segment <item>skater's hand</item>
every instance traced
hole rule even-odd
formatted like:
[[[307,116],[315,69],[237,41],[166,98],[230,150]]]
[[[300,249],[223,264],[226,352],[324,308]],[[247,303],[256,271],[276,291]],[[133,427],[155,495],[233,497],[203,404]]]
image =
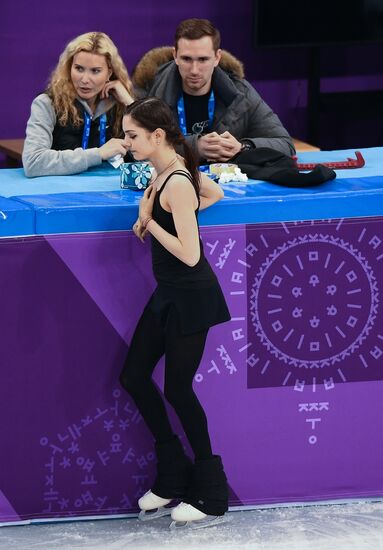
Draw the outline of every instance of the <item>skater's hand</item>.
[[[141,242],[144,242],[146,234],[148,233],[147,229],[143,228],[140,219],[138,218],[133,226],[133,231],[135,235],[139,238]]]

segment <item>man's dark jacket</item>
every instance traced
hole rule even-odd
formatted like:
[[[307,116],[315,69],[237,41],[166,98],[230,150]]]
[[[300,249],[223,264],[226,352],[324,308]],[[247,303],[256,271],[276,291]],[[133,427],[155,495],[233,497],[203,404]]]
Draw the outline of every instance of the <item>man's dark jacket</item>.
[[[243,78],[243,66],[234,56],[224,51],[220,64],[214,71],[212,81],[216,104],[212,128],[210,130],[220,134],[228,130],[237,140],[248,139],[257,147],[267,147],[289,155],[296,153],[291,138],[277,116],[254,89],[248,81]],[[157,48],[147,53],[134,70],[133,80],[140,96],[154,96],[162,99],[169,105],[177,119],[177,102],[182,90],[181,79],[177,65],[174,61],[162,62],[172,54],[170,48]],[[187,136],[187,141],[197,154],[197,135]]]

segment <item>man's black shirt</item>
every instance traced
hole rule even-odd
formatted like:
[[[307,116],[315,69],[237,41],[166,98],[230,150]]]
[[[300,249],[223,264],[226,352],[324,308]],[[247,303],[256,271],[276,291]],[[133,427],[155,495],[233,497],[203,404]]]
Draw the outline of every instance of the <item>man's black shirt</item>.
[[[202,134],[208,132],[209,125],[208,104],[211,91],[207,92],[209,93],[200,96],[190,95],[185,92],[183,92],[187,130],[187,134]]]

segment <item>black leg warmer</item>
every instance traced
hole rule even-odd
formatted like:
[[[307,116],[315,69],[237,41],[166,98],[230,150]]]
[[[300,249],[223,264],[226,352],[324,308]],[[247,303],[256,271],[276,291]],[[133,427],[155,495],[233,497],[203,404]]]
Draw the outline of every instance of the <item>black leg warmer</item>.
[[[227,479],[222,464],[221,457],[213,454],[212,458],[201,460],[197,460],[194,467],[193,478],[188,492],[183,501],[193,506],[205,514],[217,516],[222,516],[228,509],[228,492]]]
[[[187,492],[190,484],[193,467],[191,460],[186,455],[178,438],[175,436],[173,439],[164,443],[158,443],[155,445],[157,457],[157,477],[151,490],[154,494],[163,498],[177,498],[182,499]]]

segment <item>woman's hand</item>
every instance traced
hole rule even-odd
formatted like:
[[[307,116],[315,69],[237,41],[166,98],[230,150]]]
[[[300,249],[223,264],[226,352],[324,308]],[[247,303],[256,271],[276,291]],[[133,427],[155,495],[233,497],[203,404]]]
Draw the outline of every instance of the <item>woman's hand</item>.
[[[105,144],[98,148],[99,153],[102,159],[102,160],[106,160],[115,156],[116,155],[120,154],[125,157],[128,148],[123,139],[116,138],[112,138],[105,143]]]
[[[142,226],[142,222],[141,224],[140,218],[138,218],[133,226],[133,231],[135,235],[139,238],[141,242],[144,242],[145,237],[148,231],[144,228]]]
[[[139,209],[139,218],[142,224],[146,225],[148,218],[151,218],[156,190],[154,186],[150,185],[145,191],[143,196],[140,202]]]
[[[120,103],[126,106],[134,102],[134,98],[131,95],[130,91],[118,80],[114,80],[105,84],[105,85],[101,93],[101,98],[107,98],[111,95]]]

